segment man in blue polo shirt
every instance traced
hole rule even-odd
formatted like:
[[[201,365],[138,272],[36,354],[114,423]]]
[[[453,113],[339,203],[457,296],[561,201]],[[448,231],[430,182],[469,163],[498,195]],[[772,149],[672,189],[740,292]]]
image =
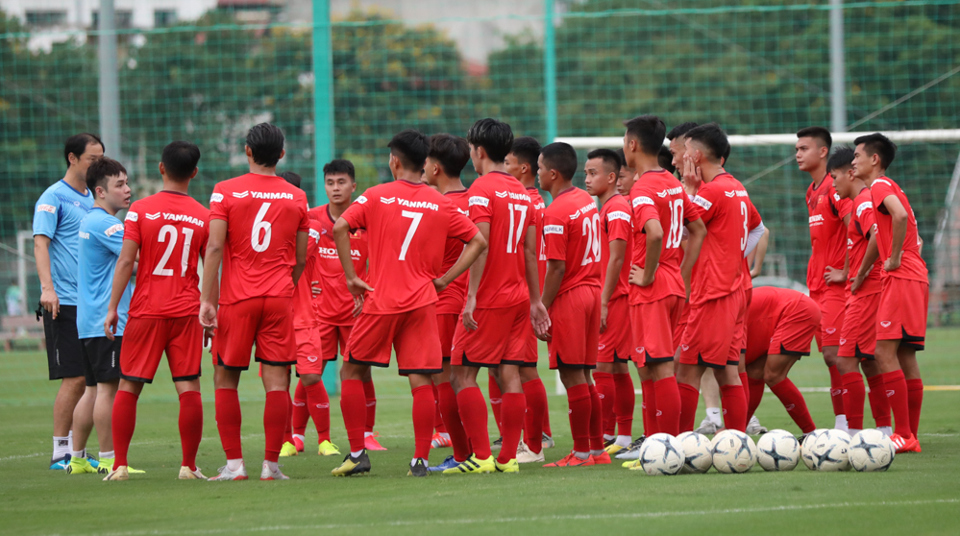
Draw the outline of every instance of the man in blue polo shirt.
[[[78,256],[79,252],[79,229],[81,221],[93,205],[93,198],[85,184],[86,172],[91,163],[104,155],[104,146],[98,137],[92,134],[79,134],[68,138],[63,154],[68,166],[64,178],[51,186],[42,194],[36,204],[33,226],[35,245],[34,254],[42,290],[41,305],[48,357],[49,380],[62,380],[54,405],[53,452],[50,469],[65,469],[69,462],[71,447],[70,432],[72,428],[74,412],[85,391],[85,380],[76,322]],[[93,392],[79,405],[89,421],[93,406]]]

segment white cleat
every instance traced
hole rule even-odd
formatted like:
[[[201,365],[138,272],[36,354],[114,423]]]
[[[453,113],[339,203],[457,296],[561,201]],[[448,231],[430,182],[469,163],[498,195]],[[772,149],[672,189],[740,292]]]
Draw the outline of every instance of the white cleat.
[[[290,478],[283,474],[280,470],[278,465],[276,470],[271,470],[269,466],[269,462],[264,461],[262,466],[262,470],[260,478],[261,481],[286,480]]]
[[[758,435],[763,434],[768,432],[767,428],[760,424],[758,419],[755,414],[754,416],[752,416],[747,425],[745,432],[749,435]]]
[[[129,472],[127,466],[118,466],[106,475],[103,479],[103,481],[125,481],[129,479]]]
[[[521,464],[526,463],[544,463],[546,460],[542,449],[540,453],[533,453],[526,444],[525,442],[521,441],[518,446],[516,456],[517,462]]]
[[[178,480],[208,480],[201,472],[198,466],[196,470],[192,470],[186,466],[181,466],[179,473]]]
[[[695,431],[696,432],[703,435],[713,435],[717,433],[719,429],[719,426],[707,418],[705,418],[700,425]]]
[[[245,470],[245,466],[243,465],[236,471],[232,471],[226,466],[221,467],[218,471],[218,475],[207,479],[209,481],[230,481],[249,480]]]

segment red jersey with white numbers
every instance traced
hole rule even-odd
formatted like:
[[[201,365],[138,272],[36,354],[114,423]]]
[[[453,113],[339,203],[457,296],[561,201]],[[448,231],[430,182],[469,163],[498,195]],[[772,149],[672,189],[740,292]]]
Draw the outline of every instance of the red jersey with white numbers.
[[[467,271],[455,280],[442,292],[438,295],[437,314],[460,314],[463,310],[467,291],[469,272]],[[448,238],[445,245],[443,262],[438,277],[444,275],[459,259],[464,248],[464,243],[456,238]],[[456,209],[463,215],[468,215],[468,189],[459,191],[447,192],[444,196],[453,203]]]
[[[320,224],[319,231],[320,235],[317,245],[317,257],[316,270],[313,279],[319,282],[321,293],[313,299],[319,321],[323,324],[341,326],[351,326],[354,322],[353,312],[354,306],[353,298],[346,285],[345,275],[338,256],[333,236],[333,227],[335,223],[330,213],[329,205],[327,204],[309,210],[310,218]],[[367,243],[365,230],[357,230],[350,233],[350,248],[354,269],[360,278],[367,282]]]
[[[626,248],[624,255],[624,261],[617,284],[611,297],[610,301],[629,293],[629,279],[632,251],[633,234],[631,211],[628,201],[621,195],[615,194],[605,202],[600,211],[601,249],[601,261],[600,266],[601,286],[605,286],[607,272],[610,256],[610,242],[614,240],[625,240]]]
[[[574,186],[557,195],[544,212],[544,235],[547,260],[565,260],[565,272],[557,295],[582,285],[601,287],[601,243],[600,216],[593,198],[585,191]]]
[[[163,191],[135,202],[129,208],[125,221],[123,239],[139,244],[139,263],[136,284],[129,311],[130,317],[153,318],[177,318],[199,314],[200,299],[198,261],[204,255],[207,242],[210,211],[188,195],[176,192]]]
[[[309,223],[307,256],[304,271],[296,285],[293,298],[294,316],[294,329],[309,329],[318,326],[318,320],[314,306],[314,302],[312,294],[312,283],[317,272],[318,250],[317,245],[321,228],[320,223],[311,219]]]
[[[750,274],[750,265],[746,257],[743,259],[743,266],[741,274],[742,287],[746,290],[752,290],[753,288],[752,276]],[[752,230],[761,224],[762,220],[757,210],[753,204],[749,202],[748,207],[749,213],[747,226],[749,230]]]
[[[920,255],[920,241],[915,214],[906,195],[896,182],[885,176],[873,180],[871,187],[872,197],[875,210],[878,244],[881,262],[885,262],[892,255],[892,219],[882,202],[889,196],[894,196],[900,201],[908,216],[907,229],[902,250],[901,267],[891,272],[882,271],[882,277],[891,277],[928,282],[927,266]]]
[[[843,269],[846,258],[846,228],[842,220],[852,211],[851,200],[841,199],[834,189],[832,178],[828,175],[816,187],[812,182],[806,191],[806,198],[812,253],[808,264],[807,277],[807,287],[813,292],[822,290],[827,286],[824,276],[827,266],[839,269]]]
[[[546,263],[545,244],[543,238],[543,215],[546,205],[538,189],[534,187],[528,187],[527,191],[530,196],[533,206],[536,222],[537,265],[538,269],[539,286],[542,291],[546,268]]]
[[[446,198],[425,184],[398,180],[370,188],[353,203],[342,215],[352,229],[366,229],[369,246],[370,276],[367,281],[375,290],[367,294],[364,306],[364,314],[394,314],[412,310],[437,302],[437,295],[433,282],[440,272],[447,238],[452,237],[468,243],[478,231],[476,227]]]
[[[225,305],[256,297],[292,297],[294,289],[292,273],[296,260],[297,233],[309,231],[308,208],[306,194],[280,177],[251,173],[216,184],[211,199],[211,220],[227,221],[227,234],[224,248],[219,304]]]
[[[848,293],[852,285],[851,279],[857,274],[863,262],[870,236],[875,233],[876,219],[874,211],[872,195],[870,188],[864,188],[855,198],[852,203],[853,209],[848,229],[849,276],[846,286]],[[882,264],[881,256],[878,256],[872,268],[857,291],[857,295],[870,295],[880,292],[882,288],[881,278]]]
[[[525,273],[524,241],[528,227],[536,227],[533,204],[528,192],[514,176],[494,170],[476,179],[468,191],[469,217],[475,224],[488,223],[490,227],[486,262],[477,292],[477,308],[502,308],[514,306],[529,299]]]

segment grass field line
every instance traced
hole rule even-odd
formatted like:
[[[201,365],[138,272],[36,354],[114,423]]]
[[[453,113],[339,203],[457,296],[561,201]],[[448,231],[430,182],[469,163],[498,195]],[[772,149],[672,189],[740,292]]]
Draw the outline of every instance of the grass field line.
[[[556,521],[587,521],[617,519],[642,519],[674,517],[687,517],[799,511],[845,508],[876,507],[880,506],[895,507],[947,504],[960,504],[960,498],[900,501],[821,503],[822,504],[793,505],[705,510],[681,510],[658,512],[552,515],[540,516],[510,517],[498,518],[493,516],[480,518],[399,520],[380,523],[339,523],[316,525],[280,525],[253,527],[234,527],[190,530],[186,529],[126,531],[122,532],[97,532],[103,536],[156,536],[170,534],[192,534],[201,535],[246,532],[272,532],[287,531],[353,529],[371,528],[387,526],[450,525],[472,525],[496,523],[514,523]]]

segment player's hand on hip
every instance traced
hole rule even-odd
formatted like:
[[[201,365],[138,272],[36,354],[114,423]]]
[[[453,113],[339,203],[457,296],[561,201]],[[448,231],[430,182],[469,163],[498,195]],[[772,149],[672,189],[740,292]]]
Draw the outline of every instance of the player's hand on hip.
[[[372,292],[375,290],[358,276],[347,280],[347,285],[348,289],[354,297],[363,296],[367,292]]]
[[[354,296],[354,308],[351,315],[355,318],[361,314],[363,308],[364,300],[364,296]]]
[[[109,310],[105,319],[104,325],[104,329],[105,335],[109,340],[113,341],[115,337],[114,338],[118,324],[119,319],[116,310]]]
[[[846,274],[841,270],[828,266],[825,268],[824,279],[828,285],[835,284],[844,284],[846,280]]]
[[[209,330],[217,329],[217,309],[215,305],[207,302],[201,302],[199,317],[200,322],[202,327]]]
[[[900,267],[902,256],[902,251],[900,254],[895,257],[893,255],[884,262],[884,271],[891,272],[896,270]]]
[[[439,294],[445,290],[448,286],[448,285],[440,278],[432,280],[435,287],[437,293]]]
[[[474,331],[479,327],[474,317],[474,312],[476,308],[476,298],[468,296],[464,308],[462,316],[462,321],[465,328],[470,331]]]
[[[855,294],[862,284],[864,280],[864,276],[858,273],[854,277],[850,278],[851,286],[851,294]]]
[[[322,293],[322,289],[320,286],[318,281],[311,281],[311,288],[312,296],[315,296],[314,297],[318,296]]]
[[[59,299],[54,288],[50,288],[42,290],[40,301],[41,305],[47,312],[51,313],[53,319],[56,319],[59,313]]]

